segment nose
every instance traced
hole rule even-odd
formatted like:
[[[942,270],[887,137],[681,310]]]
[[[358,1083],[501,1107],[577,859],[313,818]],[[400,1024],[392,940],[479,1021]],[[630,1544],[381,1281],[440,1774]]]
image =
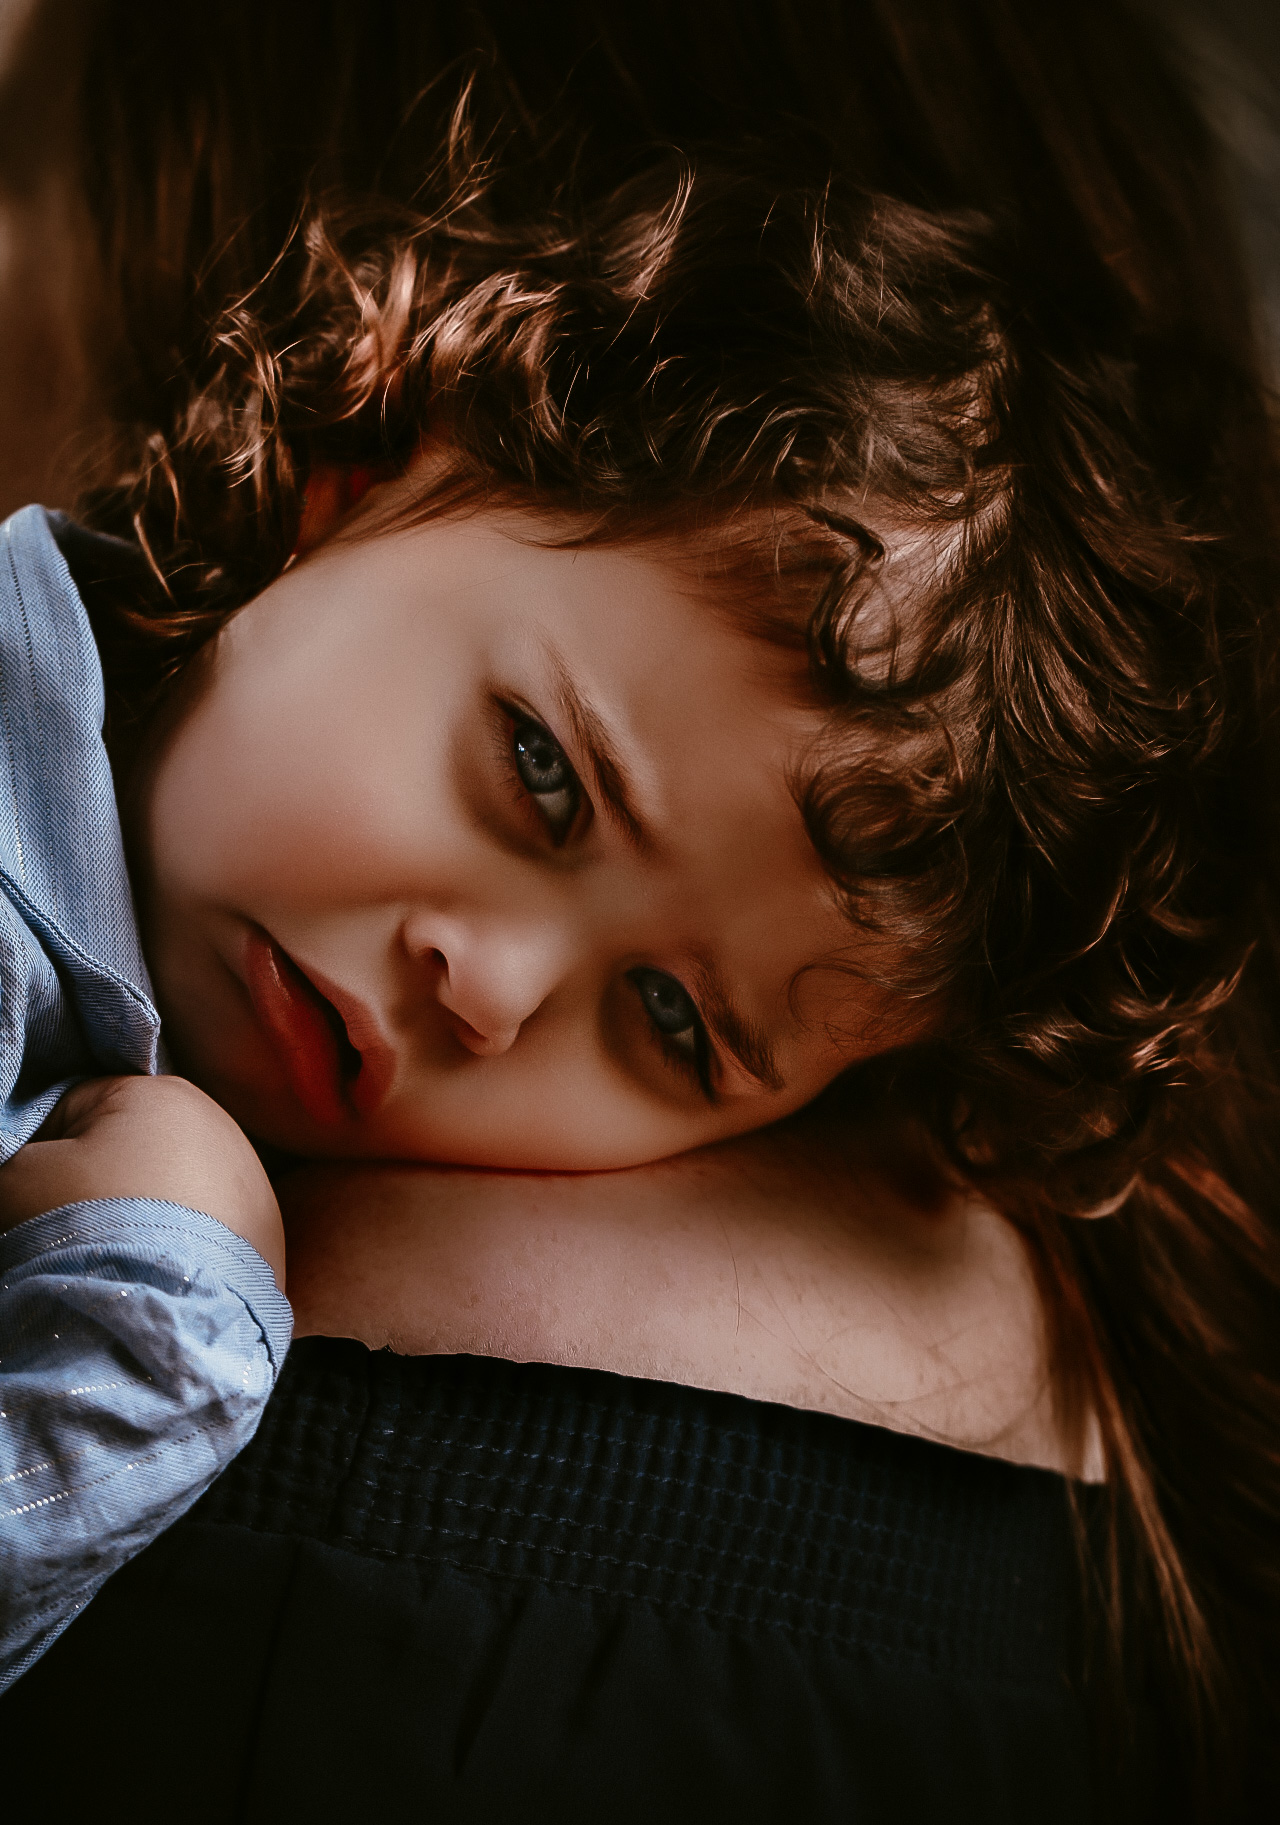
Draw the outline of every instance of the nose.
[[[405,950],[429,975],[432,996],[447,1013],[451,1029],[465,1048],[478,1056],[496,1056],[510,1050],[525,1023],[543,1004],[567,971],[570,949],[568,933],[546,916],[496,922],[477,915],[452,917],[423,910],[409,914],[401,930]]]

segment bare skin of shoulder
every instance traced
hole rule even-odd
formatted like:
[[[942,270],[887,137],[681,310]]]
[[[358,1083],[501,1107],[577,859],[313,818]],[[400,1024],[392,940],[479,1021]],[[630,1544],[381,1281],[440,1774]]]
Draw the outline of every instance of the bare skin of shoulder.
[[[1073,1450],[1057,1410],[1042,1306],[1024,1243],[1006,1220],[976,1198],[905,1179],[868,1145],[850,1162],[802,1121],[648,1166],[610,1173],[546,1174],[369,1164],[302,1168],[281,1185],[296,1333],[349,1337],[407,1354],[466,1353],[594,1368],[713,1389],[867,1422],[1005,1459],[1096,1479],[1101,1474],[1096,1445]]]

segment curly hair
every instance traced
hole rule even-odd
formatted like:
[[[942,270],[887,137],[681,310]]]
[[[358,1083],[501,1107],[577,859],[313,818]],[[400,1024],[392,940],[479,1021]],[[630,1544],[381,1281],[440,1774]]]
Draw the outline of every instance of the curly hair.
[[[413,207],[330,194],[306,209],[271,271],[218,315],[205,349],[170,377],[168,420],[124,430],[116,480],[86,501],[85,517],[145,557],[91,591],[117,717],[144,718],[190,656],[290,561],[308,481],[329,468],[422,477],[413,511],[422,516],[518,499],[585,541],[676,535],[765,637],[800,642],[827,726],[794,788],[813,841],[857,928],[892,934],[907,961],[899,987],[946,1005],[939,1036],[853,1071],[830,1096],[832,1112],[876,1098],[924,1119],[942,1155],[1024,1229],[1040,1271],[1074,1416],[1099,1415],[1111,1476],[1113,1523],[1098,1573],[1103,1606],[1157,1609],[1184,1694],[1276,1689],[1280,1254],[1276,901],[1277,499],[1272,431],[1257,376],[1227,341],[1146,339],[1138,309],[1088,320],[1066,303],[1013,226],[976,211],[927,209],[843,180],[810,141],[773,149],[727,138],[688,156],[658,149],[633,177],[592,198],[567,185],[545,207],[514,209],[502,145],[472,131],[464,80],[439,159]],[[923,555],[900,581],[890,529]],[[1140,1676],[1163,1677],[1131,1628]]]

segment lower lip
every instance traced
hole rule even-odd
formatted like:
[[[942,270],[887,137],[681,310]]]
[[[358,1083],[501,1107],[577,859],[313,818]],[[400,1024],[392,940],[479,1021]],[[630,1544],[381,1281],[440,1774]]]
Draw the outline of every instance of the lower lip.
[[[273,1044],[295,1096],[311,1120],[326,1128],[350,1124],[353,1114],[344,1079],[338,1041],[317,992],[293,962],[263,931],[256,929],[250,933],[245,960],[246,982],[256,1015]]]

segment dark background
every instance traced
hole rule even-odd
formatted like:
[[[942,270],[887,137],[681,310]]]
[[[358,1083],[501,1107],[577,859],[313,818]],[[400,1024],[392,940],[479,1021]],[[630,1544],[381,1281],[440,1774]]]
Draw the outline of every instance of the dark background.
[[[93,30],[108,21],[107,50],[131,34],[141,87],[169,88],[203,55],[226,60],[232,86],[271,100],[281,192],[294,199],[298,178],[285,148],[296,143],[302,163],[317,109],[309,103],[308,51],[323,62],[322,34],[296,29],[309,13],[293,0],[261,0],[259,43],[245,47],[240,0],[198,8],[157,0],[0,0],[0,519],[32,498],[66,506],[94,471],[106,424],[121,406],[114,382],[131,367],[166,372],[190,331],[186,308],[191,266],[178,236],[167,259],[144,259],[131,287],[104,280],[100,229],[111,212],[109,166],[122,137],[110,118],[98,121],[99,149],[87,162],[75,147],[82,126],[80,72],[94,77]],[[1241,209],[1240,227],[1257,291],[1258,320],[1274,374],[1280,382],[1280,0],[1137,0],[1168,37],[1221,143]],[[540,12],[547,0],[523,0],[531,39],[556,39],[573,15],[570,0]],[[405,42],[431,38],[431,20],[449,21],[459,8],[423,2],[421,12],[404,8]],[[128,123],[136,139],[156,119],[156,144],[163,143],[166,98],[159,92]],[[361,28],[370,43],[380,35],[378,6],[371,0]],[[943,72],[937,98],[963,107]],[[1066,0],[1020,0],[1030,15]],[[382,142],[383,113],[361,130]],[[131,359],[119,337],[126,319],[134,341]],[[395,71],[384,86],[392,100],[403,72]],[[111,314],[106,303],[124,297],[129,307]],[[121,220],[119,246],[130,242],[130,228]],[[1204,269],[1209,274],[1215,255],[1206,247]],[[695,25],[701,0],[689,0]],[[246,141],[245,168],[256,168]]]
[[[1241,201],[1245,239],[1259,287],[1263,325],[1276,372],[1280,378],[1280,3],[1276,0],[1156,0],[1146,10],[1173,30],[1203,107],[1226,152]]]

